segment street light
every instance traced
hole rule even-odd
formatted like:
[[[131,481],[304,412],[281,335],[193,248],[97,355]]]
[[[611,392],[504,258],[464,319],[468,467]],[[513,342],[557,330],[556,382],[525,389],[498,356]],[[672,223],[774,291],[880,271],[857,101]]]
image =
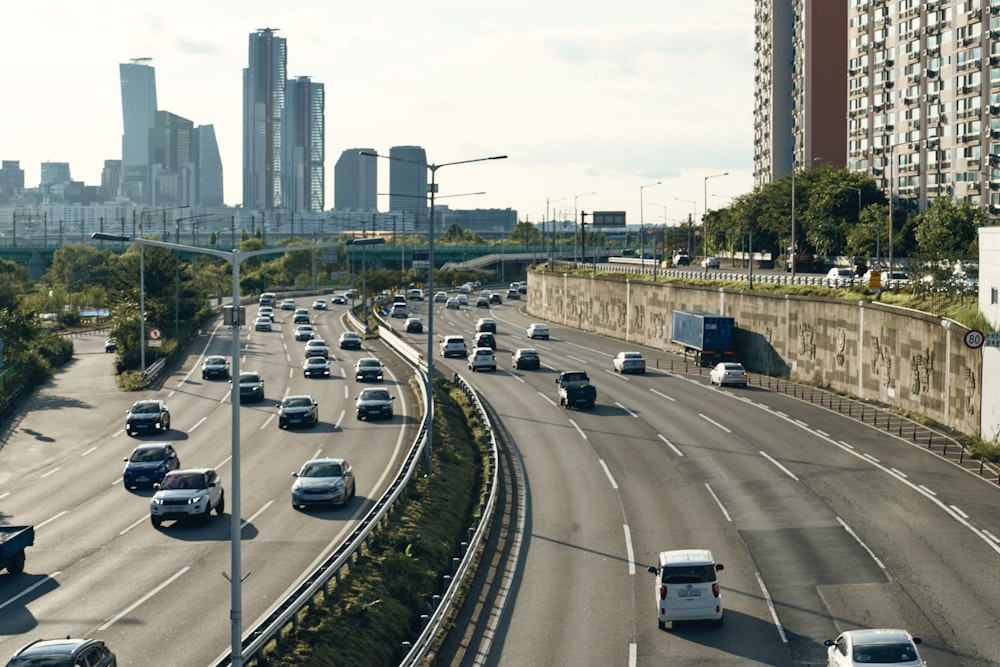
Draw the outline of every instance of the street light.
[[[587,196],[595,195],[597,192],[591,192],[574,196],[574,229],[577,223],[578,215],[577,203],[578,199]],[[574,262],[578,262],[577,255],[578,244],[577,241],[576,234],[574,234]],[[581,246],[583,244],[583,240],[581,237],[580,244]],[[585,258],[583,258],[584,262]]]
[[[791,257],[790,266],[791,277],[795,278],[796,241],[795,243],[796,222],[795,215],[795,175],[798,164],[797,160],[793,157],[791,176],[791,242],[789,252]],[[824,159],[818,156],[813,158],[812,162],[818,162]],[[890,217],[891,215],[891,205],[890,207]]]
[[[554,221],[551,221],[550,216],[550,204],[562,201],[568,198],[566,197],[555,199],[546,198],[546,219],[549,223],[551,228],[551,235],[549,247],[549,262],[548,260],[549,269],[551,270],[554,260],[554,240],[555,234]],[[543,226],[543,239],[544,237],[544,224]]]
[[[428,234],[428,254],[429,266],[428,293],[431,297],[428,312],[427,343],[426,353],[427,371],[426,385],[428,422],[425,452],[425,470],[428,477],[432,474],[431,450],[433,441],[433,423],[434,411],[433,388],[434,353],[433,324],[434,300],[434,222],[435,200],[437,190],[436,173],[441,167],[479,162],[506,159],[506,155],[493,156],[438,164],[428,164],[391,155],[387,156],[367,151],[359,151],[359,155],[397,161],[426,167],[430,171],[431,179],[427,189],[430,195]]]
[[[640,186],[640,260],[644,273],[645,265],[644,240],[645,235],[644,216],[643,194],[643,190],[647,188],[662,184],[662,180],[657,182]],[[653,253],[654,267],[654,280],[655,282],[656,261],[655,246]]]
[[[697,201],[674,197],[675,201],[680,201],[692,204],[692,214],[689,215],[688,222],[687,249],[689,256],[694,256],[694,251],[692,233],[693,220],[697,215],[696,206],[696,202]]]
[[[96,232],[91,235],[93,239],[138,243],[141,249],[146,245],[215,256],[223,259],[231,264],[233,277],[232,311],[231,315],[232,336],[231,361],[233,381],[231,387],[231,455],[233,470],[233,483],[230,490],[231,524],[231,570],[229,579],[231,584],[231,666],[242,667],[243,663],[242,646],[241,549],[240,490],[240,393],[239,389],[240,357],[239,337],[240,313],[240,268],[242,261],[251,257],[267,254],[278,254],[295,250],[312,250],[352,244],[352,240],[276,249],[261,249],[242,252],[238,249],[223,251],[212,248],[203,248],[161,241]],[[353,239],[353,244],[371,244],[384,243],[384,238]]]
[[[729,172],[707,176],[703,178],[704,192],[702,229],[703,241],[703,248],[706,259],[708,255],[707,246],[708,231],[707,228],[707,215],[708,211],[707,204],[707,184],[708,180],[729,175]]]

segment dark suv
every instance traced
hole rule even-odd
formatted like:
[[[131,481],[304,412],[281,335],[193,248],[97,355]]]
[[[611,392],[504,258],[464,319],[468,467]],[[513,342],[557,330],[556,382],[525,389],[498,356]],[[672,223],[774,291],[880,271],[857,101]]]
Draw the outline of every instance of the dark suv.
[[[494,334],[489,332],[480,332],[475,335],[473,347],[488,347],[494,350],[496,349],[496,342]]]
[[[168,408],[162,400],[141,400],[134,403],[132,407],[127,413],[125,430],[128,435],[134,435],[141,431],[165,432],[170,429],[170,416]]]
[[[58,665],[100,667],[117,667],[116,657],[101,640],[67,638],[50,640],[36,640],[20,648],[7,664],[7,667],[28,667],[40,665]]]

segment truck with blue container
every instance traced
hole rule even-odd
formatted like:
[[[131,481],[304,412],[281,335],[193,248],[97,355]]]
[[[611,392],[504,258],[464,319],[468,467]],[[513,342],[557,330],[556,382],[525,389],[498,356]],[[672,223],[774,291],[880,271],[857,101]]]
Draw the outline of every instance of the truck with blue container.
[[[735,323],[734,318],[699,310],[673,310],[672,318],[671,341],[681,346],[685,355],[693,357],[696,363],[702,366],[709,366],[724,361],[733,361],[735,357]]]

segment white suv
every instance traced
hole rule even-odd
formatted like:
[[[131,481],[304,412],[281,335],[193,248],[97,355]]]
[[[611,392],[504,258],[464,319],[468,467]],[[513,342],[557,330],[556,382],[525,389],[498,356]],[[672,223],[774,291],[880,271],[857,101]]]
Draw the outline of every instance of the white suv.
[[[547,325],[543,323],[531,323],[526,330],[526,334],[529,339],[541,338],[545,340],[549,340],[549,330]]]
[[[494,353],[492,348],[488,347],[477,347],[472,350],[468,357],[468,368],[475,372],[481,370],[485,370],[496,371],[496,362]]]
[[[457,335],[449,335],[444,337],[440,345],[440,351],[442,356],[446,358],[450,356],[466,357],[468,352],[464,338]]]
[[[156,492],[150,503],[150,518],[154,527],[159,527],[163,520],[174,519],[198,518],[207,523],[213,508],[217,515],[222,515],[225,508],[224,492],[221,480],[214,469],[197,469],[175,470],[167,473],[160,484],[155,486]]]
[[[723,609],[720,589],[716,574],[724,565],[715,563],[711,551],[706,549],[683,549],[660,552],[659,557],[659,567],[649,567],[647,571],[658,576],[655,589],[657,604],[659,629],[666,629],[666,623],[678,620],[713,620],[718,626],[723,624]]]

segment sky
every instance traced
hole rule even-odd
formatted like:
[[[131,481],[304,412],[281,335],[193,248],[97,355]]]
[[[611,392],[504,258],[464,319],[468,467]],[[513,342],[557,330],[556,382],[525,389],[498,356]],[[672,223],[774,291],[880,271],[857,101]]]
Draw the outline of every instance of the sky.
[[[247,66],[249,33],[271,27],[287,40],[289,77],[309,76],[326,86],[326,208],[333,208],[333,168],[342,151],[359,146],[387,154],[394,145],[421,145],[430,163],[440,165],[502,154],[508,159],[437,168],[438,202],[456,208],[514,208],[520,220],[572,219],[579,211],[626,211],[628,223],[680,225],[690,214],[723,207],[734,197],[752,190],[753,3],[748,0],[627,0],[622,4],[582,0],[576,3],[512,0],[499,4],[451,0],[361,2],[226,0],[176,0],[166,3],[113,0],[57,0],[41,4],[20,1],[4,7],[3,105],[0,126],[0,159],[21,161],[26,187],[38,186],[42,161],[69,162],[73,179],[98,186],[104,160],[121,158],[122,115],[118,64],[134,58],[150,58],[156,73],[158,107],[215,129],[223,163],[225,203],[234,206],[242,201],[242,70]],[[388,161],[379,161],[379,193],[388,193]],[[388,196],[379,197],[379,210],[387,210]]]

